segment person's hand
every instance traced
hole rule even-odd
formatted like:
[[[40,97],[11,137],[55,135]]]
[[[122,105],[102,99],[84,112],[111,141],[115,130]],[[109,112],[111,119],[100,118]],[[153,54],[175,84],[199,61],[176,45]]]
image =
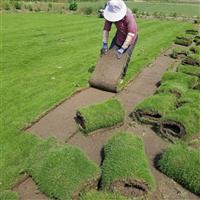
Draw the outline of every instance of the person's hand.
[[[120,59],[125,51],[125,49],[121,47],[122,48],[119,48],[116,52],[116,56],[119,60]]]
[[[102,54],[100,55],[104,55],[108,52],[108,48],[107,43],[103,43],[103,46],[100,52]]]

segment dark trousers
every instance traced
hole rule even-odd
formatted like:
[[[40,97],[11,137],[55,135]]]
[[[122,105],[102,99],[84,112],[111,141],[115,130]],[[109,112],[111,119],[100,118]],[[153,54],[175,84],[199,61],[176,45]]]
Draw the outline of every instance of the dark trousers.
[[[124,69],[124,71],[121,78],[123,79],[126,74],[128,67],[128,65],[130,61],[132,54],[134,48],[137,42],[138,38],[138,35],[134,43],[130,45],[129,46],[125,51],[125,54],[127,51],[128,57],[128,61],[127,59],[126,65]],[[116,42],[117,34],[116,34],[113,39],[112,41],[109,49],[116,48],[114,47],[120,48],[122,47],[116,44]]]

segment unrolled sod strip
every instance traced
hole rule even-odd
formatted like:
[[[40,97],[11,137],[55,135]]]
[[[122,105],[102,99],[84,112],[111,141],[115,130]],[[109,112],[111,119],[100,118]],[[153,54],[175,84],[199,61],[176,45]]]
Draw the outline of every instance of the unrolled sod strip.
[[[102,180],[101,185],[103,189],[113,192],[117,192],[127,197],[132,198],[136,196],[142,196],[155,189],[155,180],[151,172],[147,157],[146,157],[144,149],[144,145],[142,139],[132,133],[121,132],[116,134],[111,138],[110,138],[108,142],[104,147],[104,152],[105,158],[103,162],[102,169]]]
[[[157,163],[157,166],[162,172],[176,181],[192,192],[198,194],[196,195],[200,195],[200,153],[199,149],[194,149],[188,146],[187,144],[183,143],[179,143],[175,144],[171,144],[164,152],[161,156]]]
[[[178,108],[174,111],[169,113],[161,120],[160,127],[160,132],[165,136],[171,140],[175,139],[176,138],[181,138],[185,139],[189,138],[198,133],[199,133],[200,129],[200,109],[197,105],[188,103]]]
[[[82,108],[78,109],[76,113],[76,121],[78,124],[80,129],[85,133],[89,133],[98,129],[103,128],[111,127],[120,123],[123,123],[125,114],[123,108],[121,104],[115,97],[104,102],[97,104],[92,105]]]
[[[149,97],[137,105],[134,110],[131,114],[131,115],[135,120],[135,118],[142,123],[155,124],[159,123],[160,119],[168,113],[176,109],[176,105],[177,97],[176,99],[175,95],[169,94],[161,94],[163,93],[152,96]]]
[[[80,193],[87,191],[93,188],[96,189],[100,176],[100,170],[98,166],[94,163],[82,152],[78,149],[68,144],[63,145],[58,143],[56,140],[51,138],[45,141],[42,141],[31,151],[27,170],[28,174],[32,176],[33,180],[37,183],[41,192],[45,193],[49,198],[56,199],[65,200],[69,199],[76,200],[79,198]]]

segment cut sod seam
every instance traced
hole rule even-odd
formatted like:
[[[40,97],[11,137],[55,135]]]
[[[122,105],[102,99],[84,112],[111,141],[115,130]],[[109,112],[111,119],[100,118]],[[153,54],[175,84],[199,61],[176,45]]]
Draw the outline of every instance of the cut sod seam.
[[[177,67],[177,71],[180,72],[190,75],[199,77],[200,79],[200,67],[189,65],[180,65]]]
[[[78,199],[80,193],[97,187],[97,185],[100,175],[100,171],[97,165],[91,161],[78,149],[68,144],[64,145],[59,144],[53,139],[48,139],[47,141],[43,141],[32,150],[29,161],[29,165],[27,170],[28,174],[32,176],[33,180],[38,184],[40,190],[48,196],[52,198],[63,200],[74,199]]]
[[[137,105],[134,110],[131,114],[132,117],[142,123],[153,124],[158,124],[161,118],[167,114],[169,112],[176,109],[176,99],[175,95],[169,94],[161,94],[163,93],[152,96],[149,97]]]
[[[177,44],[185,46],[190,46],[192,44],[192,40],[193,40],[191,36],[187,35],[180,35],[182,36],[177,36],[174,42],[176,43],[174,44]]]
[[[186,64],[187,65],[200,66],[200,59],[199,55],[193,54],[190,55],[186,57],[182,60],[182,64],[185,65]]]
[[[200,111],[199,107],[195,106],[197,105],[192,103],[188,103],[167,114],[166,116],[161,119],[160,126],[160,132],[165,136],[171,140],[175,140],[173,139],[178,138],[186,139],[190,138],[196,134],[200,131]]]
[[[172,178],[179,183],[192,192],[198,194],[196,195],[200,195],[200,153],[199,149],[191,149],[193,148],[187,146],[187,144],[183,143],[179,143],[175,144],[171,144],[164,152],[161,156],[161,157],[157,162],[157,164],[156,164],[160,171],[161,171],[168,176]]]
[[[133,198],[133,196],[142,196],[155,189],[155,180],[151,172],[149,165],[148,160],[145,154],[144,147],[142,139],[135,135],[130,133],[121,132],[114,135],[107,143],[104,147],[104,152],[105,158],[103,162],[102,169],[102,180],[101,184],[103,189],[113,192],[118,192],[124,196]]]
[[[125,113],[121,104],[117,99],[113,98],[104,102],[97,104],[92,105],[87,107],[81,108],[76,112],[76,122],[78,123],[80,130],[84,132],[85,133],[89,133],[98,129],[103,128],[111,127],[118,124],[123,122]]]
[[[181,48],[177,47],[178,48],[174,48],[172,52],[171,57],[177,59],[178,58],[182,58],[188,55],[189,55],[190,52],[186,49]]]

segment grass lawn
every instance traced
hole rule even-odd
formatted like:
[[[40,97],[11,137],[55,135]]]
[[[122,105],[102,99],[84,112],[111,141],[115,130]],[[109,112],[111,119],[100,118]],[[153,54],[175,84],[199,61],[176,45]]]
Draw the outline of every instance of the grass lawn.
[[[2,152],[0,159],[0,177],[0,189],[9,189],[19,176],[20,172],[27,168],[30,149],[40,143],[40,139],[29,134],[24,134],[20,129],[30,122],[43,112],[47,110],[65,97],[70,96],[73,92],[79,88],[86,87],[90,74],[88,70],[96,61],[102,44],[101,33],[104,20],[92,17],[73,15],[38,13],[16,14],[4,14],[2,16],[2,29],[1,34],[3,49],[0,50],[1,60],[0,78],[1,82],[0,92],[1,96],[1,115],[0,152]],[[138,20],[140,32],[139,41],[134,53],[134,59],[130,62],[130,66],[125,83],[136,76],[139,71],[161,52],[162,49],[168,47],[172,42],[176,35],[183,33],[185,29],[192,28],[192,25],[171,21],[147,20]]]

